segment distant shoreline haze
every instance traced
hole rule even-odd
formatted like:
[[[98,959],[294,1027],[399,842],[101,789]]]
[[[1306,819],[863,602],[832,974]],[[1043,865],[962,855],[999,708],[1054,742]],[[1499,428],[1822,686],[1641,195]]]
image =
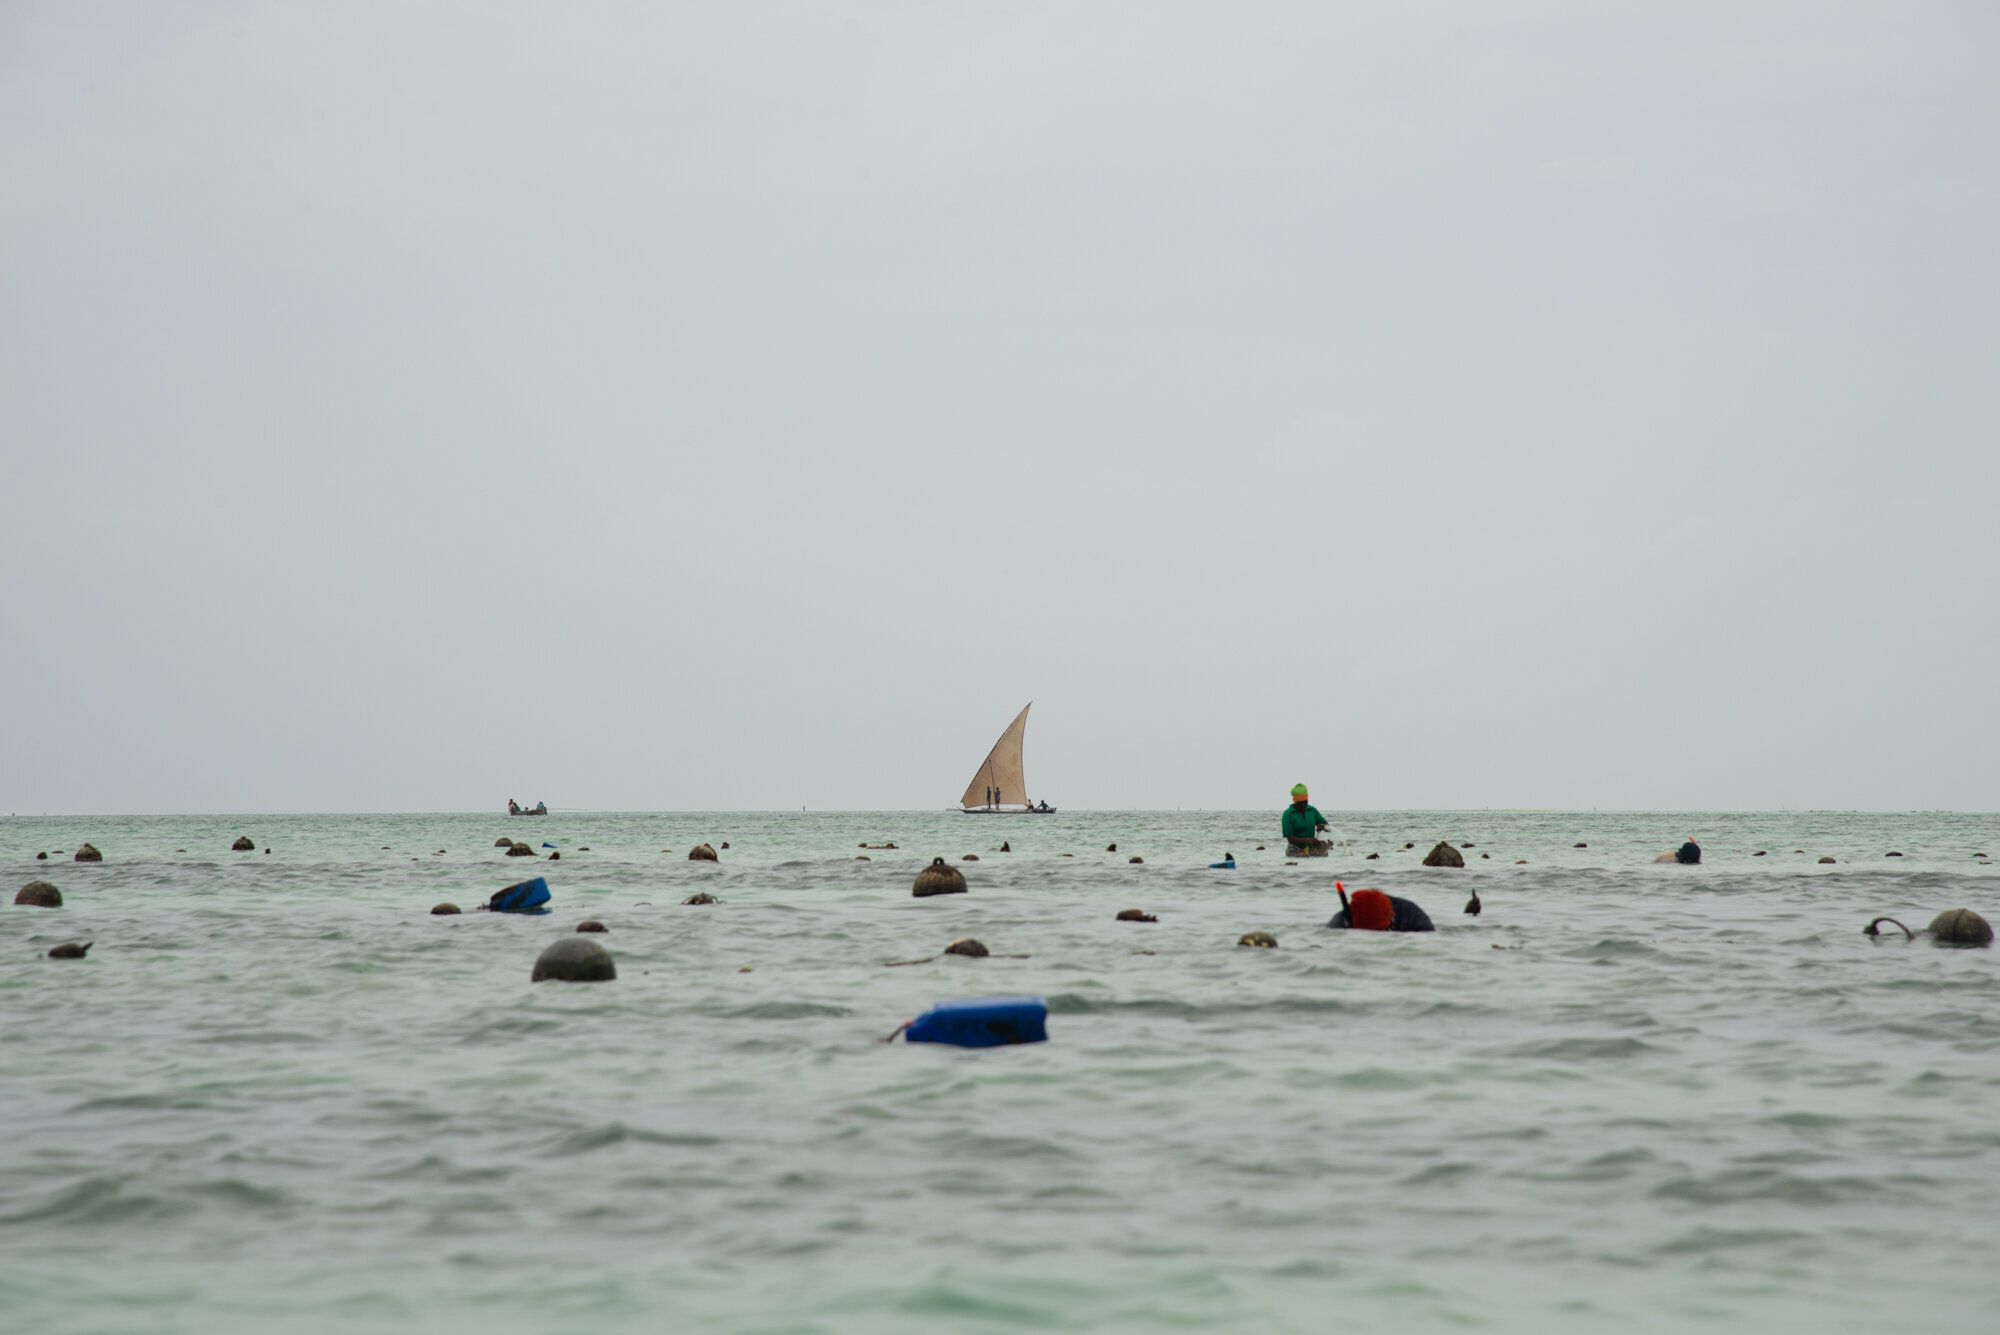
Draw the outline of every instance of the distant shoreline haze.
[[[526,822],[544,822],[566,816],[688,816],[701,815],[788,816],[895,815],[926,816],[958,813],[956,808],[858,807],[808,807],[684,808],[551,808],[547,817],[510,817],[503,806],[490,809],[328,810],[290,809],[123,812],[90,810],[7,813],[5,819],[82,818],[119,819],[337,817],[491,817]],[[1825,807],[1727,808],[1427,807],[1338,807],[1315,801],[1322,814],[1366,817],[1403,815],[1422,816],[1488,815],[1641,816],[1935,815],[2000,817],[2000,811],[1960,808],[1851,808]],[[1274,822],[1287,803],[1283,799],[1261,806],[1211,807],[1100,807],[1066,804],[1058,812],[1097,816],[1130,813],[1152,816],[1173,814],[1270,815]],[[1004,816],[967,816],[968,827],[999,829],[1019,823],[1033,829],[1048,818],[1011,814]]]

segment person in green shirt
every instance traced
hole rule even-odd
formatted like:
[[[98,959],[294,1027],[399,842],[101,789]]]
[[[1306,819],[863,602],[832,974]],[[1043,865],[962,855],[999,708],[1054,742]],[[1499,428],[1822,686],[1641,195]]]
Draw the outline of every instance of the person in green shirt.
[[[1307,855],[1324,855],[1327,846],[1326,841],[1318,837],[1319,832],[1328,828],[1328,821],[1308,802],[1308,790],[1302,782],[1291,789],[1292,803],[1283,813],[1281,825],[1290,853]]]

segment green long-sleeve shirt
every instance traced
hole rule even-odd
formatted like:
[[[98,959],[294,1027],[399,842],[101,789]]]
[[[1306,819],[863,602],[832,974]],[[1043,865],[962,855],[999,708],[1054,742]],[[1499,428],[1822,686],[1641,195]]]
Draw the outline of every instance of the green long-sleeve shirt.
[[[1328,823],[1313,805],[1294,803],[1286,808],[1282,817],[1282,832],[1286,838],[1304,841],[1316,838],[1318,828]]]

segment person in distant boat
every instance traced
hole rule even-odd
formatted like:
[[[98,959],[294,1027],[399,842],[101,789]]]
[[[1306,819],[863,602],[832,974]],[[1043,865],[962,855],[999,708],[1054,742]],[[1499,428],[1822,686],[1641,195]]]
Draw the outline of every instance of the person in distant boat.
[[[1702,850],[1691,835],[1686,842],[1676,851],[1675,860],[1682,865],[1695,865],[1700,863],[1702,859]]]
[[[1308,801],[1308,789],[1302,782],[1291,789],[1292,805],[1284,811],[1281,822],[1281,829],[1290,850],[1324,849],[1326,842],[1318,837],[1319,832],[1328,828],[1328,824],[1320,813]]]
[[[1433,932],[1435,928],[1425,911],[1412,901],[1389,895],[1377,889],[1359,889],[1351,896],[1337,884],[1344,908],[1326,924],[1330,928],[1404,932]]]
[[[509,815],[519,815],[522,809],[516,800],[510,797],[507,806]]]

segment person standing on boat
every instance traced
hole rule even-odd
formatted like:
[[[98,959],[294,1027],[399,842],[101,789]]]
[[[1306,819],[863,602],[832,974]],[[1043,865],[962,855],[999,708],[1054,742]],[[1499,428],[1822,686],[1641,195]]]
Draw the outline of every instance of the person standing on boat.
[[[1319,832],[1328,829],[1328,823],[1317,809],[1309,803],[1307,786],[1296,783],[1291,790],[1292,804],[1283,813],[1281,827],[1290,851],[1301,851],[1326,848],[1326,842],[1318,837]]]

